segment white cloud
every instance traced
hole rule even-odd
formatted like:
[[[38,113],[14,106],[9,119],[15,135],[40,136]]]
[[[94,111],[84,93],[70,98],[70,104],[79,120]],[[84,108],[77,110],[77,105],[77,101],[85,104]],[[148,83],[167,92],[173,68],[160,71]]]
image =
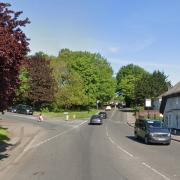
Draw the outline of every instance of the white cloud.
[[[116,53],[120,52],[120,48],[118,47],[110,47],[109,50],[111,53]]]

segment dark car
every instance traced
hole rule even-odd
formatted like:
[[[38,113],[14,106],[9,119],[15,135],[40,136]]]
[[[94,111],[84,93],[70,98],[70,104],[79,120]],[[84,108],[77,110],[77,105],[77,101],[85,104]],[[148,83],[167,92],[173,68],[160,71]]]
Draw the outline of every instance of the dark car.
[[[31,106],[22,104],[18,104],[16,107],[16,113],[25,114],[29,115],[33,115],[33,108]]]
[[[90,123],[88,124],[102,124],[103,123],[102,118],[98,115],[92,115],[90,119]]]
[[[135,123],[134,133],[136,138],[140,138],[144,139],[144,140],[146,144],[151,143],[160,143],[169,145],[171,142],[171,135],[169,130],[165,123],[163,121],[150,119],[137,119]]]
[[[7,111],[10,112],[16,113],[17,108],[15,107],[17,106],[12,106],[8,108]]]
[[[102,111],[103,112],[99,112],[98,114],[102,119],[106,119],[107,117],[107,113]]]

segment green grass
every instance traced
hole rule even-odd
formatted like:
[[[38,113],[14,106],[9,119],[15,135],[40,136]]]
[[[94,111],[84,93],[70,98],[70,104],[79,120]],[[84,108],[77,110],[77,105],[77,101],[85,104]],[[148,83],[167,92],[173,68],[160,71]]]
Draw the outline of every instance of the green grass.
[[[8,132],[6,128],[0,127],[0,141],[9,140],[8,136]]]
[[[69,116],[69,120],[77,119],[88,118],[93,114],[97,113],[99,111],[95,109],[91,109],[88,113],[88,111],[73,111],[57,112],[42,112],[43,115],[49,117],[55,118],[56,117],[60,117],[65,119],[66,118],[66,114],[65,113],[67,112]],[[35,115],[37,115],[41,112],[35,112]]]

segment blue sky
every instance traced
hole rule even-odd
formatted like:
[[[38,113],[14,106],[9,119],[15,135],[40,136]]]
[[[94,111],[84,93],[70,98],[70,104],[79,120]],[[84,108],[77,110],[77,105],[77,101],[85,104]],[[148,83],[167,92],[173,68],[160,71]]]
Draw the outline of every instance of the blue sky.
[[[68,48],[72,50],[84,50],[92,52],[97,52],[106,58],[111,65],[115,73],[119,70],[121,66],[131,63],[138,65],[150,72],[157,70],[164,71],[173,85],[180,80],[180,0],[174,0],[103,0],[33,0],[7,0],[6,2],[10,2],[12,6],[11,9],[24,11],[22,17],[28,17],[32,23],[23,29],[28,37],[31,39],[30,44],[31,54],[34,54],[35,52],[42,51],[50,55],[57,55],[61,48]]]

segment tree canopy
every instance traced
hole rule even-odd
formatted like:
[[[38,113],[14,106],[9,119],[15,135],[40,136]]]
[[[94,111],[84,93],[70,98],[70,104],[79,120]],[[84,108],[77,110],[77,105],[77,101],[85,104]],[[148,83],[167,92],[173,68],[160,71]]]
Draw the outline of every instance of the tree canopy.
[[[33,56],[29,57],[29,64],[30,62],[29,71],[29,85],[28,96],[29,98],[34,104],[37,108],[44,103],[48,103],[52,102],[54,97],[55,91],[55,81],[53,77],[52,69],[50,66],[50,61],[51,60],[47,59],[47,56],[41,53],[37,53]]]
[[[17,12],[10,10],[9,11],[10,4],[4,3],[0,3],[0,57],[0,81],[1,85],[0,90],[0,111],[3,112],[12,102],[16,94],[16,88],[18,87],[19,83],[19,75],[20,67],[24,60],[29,50],[28,45],[28,40],[26,36],[20,28],[20,27],[24,26],[28,23],[30,23],[28,19],[29,18],[27,18],[23,20],[19,20],[19,16],[23,13],[21,12]]]
[[[100,100],[100,102],[106,102],[110,100],[114,96],[115,88],[115,81],[113,78],[113,73],[112,69],[110,65],[105,58],[104,58],[99,54],[87,52],[77,51],[74,52],[67,49],[63,49],[59,54],[59,56],[60,60],[66,62],[68,67],[80,75],[78,76],[81,77],[85,95],[86,96],[88,100],[87,104],[95,104],[97,100]]]
[[[136,83],[135,91],[137,103],[143,105],[144,103],[145,98],[149,98],[153,99],[159,96],[163,93],[167,91],[170,86],[171,88],[171,85],[170,81],[167,80],[168,76],[166,76],[164,72],[160,72],[159,70],[155,70],[152,74],[147,74],[141,77]]]
[[[136,98],[135,92],[136,82],[140,79],[145,75],[149,73],[142,68],[136,65],[130,64],[126,66],[123,66],[118,72],[116,77],[117,81],[117,91],[120,91],[123,95],[125,99],[127,106],[129,106],[133,104],[135,104]]]

